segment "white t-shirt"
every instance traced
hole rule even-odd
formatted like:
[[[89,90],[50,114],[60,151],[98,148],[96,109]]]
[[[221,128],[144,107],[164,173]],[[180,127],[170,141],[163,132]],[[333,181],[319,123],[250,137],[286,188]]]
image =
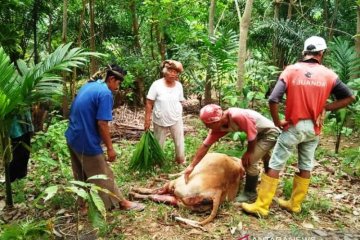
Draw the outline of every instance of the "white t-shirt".
[[[182,108],[181,101],[184,101],[183,89],[182,84],[177,80],[174,87],[167,87],[165,83],[165,79],[161,78],[152,83],[152,84],[147,95],[147,98],[155,101],[152,114],[153,122],[160,126],[166,127],[174,125],[177,122],[182,118],[182,113],[183,109]]]

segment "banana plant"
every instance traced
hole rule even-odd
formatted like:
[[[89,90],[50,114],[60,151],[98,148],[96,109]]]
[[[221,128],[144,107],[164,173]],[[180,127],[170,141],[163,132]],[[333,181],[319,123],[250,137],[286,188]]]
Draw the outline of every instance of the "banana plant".
[[[54,95],[62,95],[62,79],[59,75],[61,71],[71,72],[73,68],[84,66],[87,61],[89,56],[102,56],[98,53],[87,52],[79,48],[74,48],[70,49],[71,43],[68,44],[59,46],[54,52],[41,62],[35,65],[29,66],[22,60],[16,61],[16,66],[12,63],[2,47],[0,47],[0,71],[1,75],[0,80],[0,161],[4,163],[5,169],[6,193],[6,203],[10,208],[13,204],[11,192],[11,187],[9,171],[9,164],[12,159],[12,155],[9,132],[11,124],[15,114],[30,108],[32,103],[47,100],[52,100]]]

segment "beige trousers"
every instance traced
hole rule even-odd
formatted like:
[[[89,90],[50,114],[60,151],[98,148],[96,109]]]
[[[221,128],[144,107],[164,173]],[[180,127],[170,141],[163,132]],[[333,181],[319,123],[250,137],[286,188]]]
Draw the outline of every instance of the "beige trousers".
[[[250,176],[254,176],[259,175],[259,171],[258,166],[259,160],[263,158],[266,154],[270,152],[271,150],[275,145],[280,132],[277,128],[273,128],[266,131],[257,135],[257,143],[255,147],[254,152],[251,157],[250,161],[250,165],[245,169],[247,174]]]
[[[155,137],[158,141],[161,147],[163,148],[167,135],[168,131],[170,131],[172,137],[175,145],[176,160],[181,162],[185,160],[184,145],[184,133],[183,120],[181,119],[173,125],[171,126],[166,127],[160,126],[154,123],[153,122],[154,128],[154,133]]]
[[[68,146],[70,152],[73,172],[75,180],[83,181],[85,182],[89,177],[102,174],[107,176],[108,179],[98,179],[90,180],[89,182],[93,183],[102,188],[110,191],[116,195],[119,199],[116,198],[100,191],[99,194],[102,199],[107,210],[119,207],[119,201],[124,200],[124,199],[114,180],[114,175],[108,163],[106,162],[104,154],[101,154],[93,156],[89,156],[78,153],[72,150],[70,146]]]

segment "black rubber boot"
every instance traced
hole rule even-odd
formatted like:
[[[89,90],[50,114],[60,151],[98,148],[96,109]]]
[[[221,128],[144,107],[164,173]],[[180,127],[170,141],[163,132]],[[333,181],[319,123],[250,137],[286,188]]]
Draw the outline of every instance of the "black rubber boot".
[[[256,189],[258,182],[258,175],[254,176],[252,176],[246,175],[246,180],[244,190],[242,193],[240,193],[236,199],[237,202],[252,202],[256,200],[257,194]]]

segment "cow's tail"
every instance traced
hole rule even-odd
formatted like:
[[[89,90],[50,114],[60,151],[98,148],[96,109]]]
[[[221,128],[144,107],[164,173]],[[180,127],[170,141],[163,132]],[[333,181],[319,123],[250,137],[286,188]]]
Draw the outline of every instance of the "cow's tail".
[[[210,216],[209,216],[204,220],[199,223],[201,225],[205,225],[210,222],[215,218],[219,208],[221,199],[222,192],[221,190],[217,190],[217,191],[214,195],[212,201],[213,199],[213,207]]]

